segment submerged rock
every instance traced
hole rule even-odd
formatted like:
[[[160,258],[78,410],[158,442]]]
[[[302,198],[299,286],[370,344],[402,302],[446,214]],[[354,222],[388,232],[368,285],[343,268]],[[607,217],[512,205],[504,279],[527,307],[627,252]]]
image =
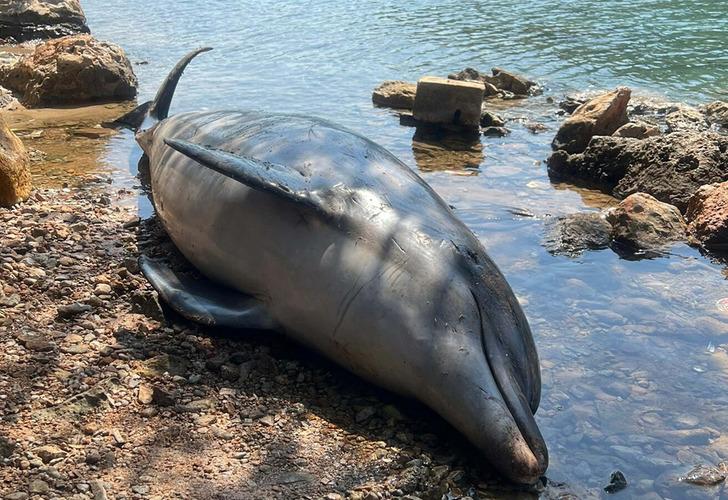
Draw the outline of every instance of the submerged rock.
[[[452,125],[468,128],[478,128],[480,123],[481,110],[484,88],[482,84],[475,82],[458,81],[435,77],[424,77],[418,81],[413,113],[413,117],[416,121],[435,124]]]
[[[10,68],[0,67],[0,84],[5,86],[22,94],[24,103],[29,106],[37,106],[43,104],[80,103],[104,100],[125,100],[135,98],[137,81],[130,63],[123,50],[117,45],[97,40],[89,35],[76,35],[49,41],[37,46],[34,52],[22,58]]]
[[[89,29],[86,24],[86,18],[78,0],[0,0],[0,38],[9,41],[21,42],[34,39],[54,38],[81,33],[89,33]]]
[[[643,193],[635,193],[625,199],[617,206],[607,211],[607,220],[612,226],[612,235],[615,241],[622,243],[630,247],[644,249],[658,248],[670,242],[686,240],[687,227],[682,216],[676,207],[659,201],[650,195]]]
[[[682,212],[686,209],[690,197],[704,184],[728,181],[728,137],[714,132],[690,132],[684,131],[638,140],[621,137],[593,137],[584,153],[569,155],[562,151],[556,151],[548,160],[549,174],[554,178],[579,180],[594,184],[620,198],[639,192],[647,193],[662,201],[677,206]]]
[[[482,109],[480,120],[480,125],[483,127],[488,127],[492,126],[497,127],[503,127],[505,124],[505,120],[496,114]]]
[[[629,122],[617,129],[612,135],[619,137],[625,137],[639,139],[660,135],[660,131],[658,127],[642,122]]]
[[[388,107],[398,109],[407,109],[411,110],[414,106],[417,84],[403,81],[386,81],[381,84],[373,91],[372,98],[373,103],[379,106]]]
[[[728,462],[723,462],[717,466],[719,467],[711,467],[703,465],[698,465],[688,472],[681,480],[688,483],[703,486],[712,486],[721,483],[728,477]]]
[[[30,194],[32,187],[29,165],[29,158],[26,150],[21,141],[8,127],[0,114],[0,207],[10,206],[26,199]]]
[[[627,106],[631,93],[630,89],[621,87],[596,97],[579,106],[568,119],[566,119],[558,131],[552,143],[553,150],[561,150],[571,154],[583,152],[593,136],[607,136],[611,135],[627,122]]]
[[[543,245],[551,254],[560,255],[576,256],[587,250],[603,249],[610,245],[612,227],[601,212],[586,212],[571,214],[560,217],[546,226],[546,234]]]
[[[709,249],[728,249],[728,181],[717,184],[704,185],[696,192],[690,200],[687,208],[686,217],[689,222],[689,232],[693,239],[702,246]]]
[[[626,488],[628,483],[623,473],[617,470],[610,475],[610,481],[608,485],[604,487],[604,491],[611,494],[618,492]]]

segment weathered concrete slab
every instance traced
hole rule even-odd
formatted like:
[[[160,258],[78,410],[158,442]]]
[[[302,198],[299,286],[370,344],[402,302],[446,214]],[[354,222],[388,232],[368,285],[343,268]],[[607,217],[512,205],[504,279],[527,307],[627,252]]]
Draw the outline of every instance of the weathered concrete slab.
[[[468,128],[478,128],[480,120],[482,103],[484,95],[484,84],[477,82],[452,80],[438,77],[424,77],[418,81],[413,113],[415,120],[422,122],[437,124],[456,125]]]

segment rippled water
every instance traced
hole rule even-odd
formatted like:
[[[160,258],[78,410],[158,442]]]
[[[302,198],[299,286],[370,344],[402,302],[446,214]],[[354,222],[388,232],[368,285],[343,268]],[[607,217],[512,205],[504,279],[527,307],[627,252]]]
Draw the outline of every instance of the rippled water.
[[[715,463],[728,458],[728,319],[715,302],[728,295],[725,271],[686,245],[675,245],[666,256],[651,260],[623,260],[610,250],[587,253],[576,259],[549,255],[540,244],[548,217],[610,204],[609,197],[550,183],[543,162],[559,119],[547,97],[558,99],[564,92],[625,84],[641,91],[690,102],[728,97],[728,3],[723,0],[564,1],[540,0],[513,5],[497,1],[321,2],[312,5],[272,2],[86,0],[84,5],[93,33],[122,45],[136,64],[143,99],[152,97],[160,81],[182,53],[204,44],[217,49],[198,58],[184,75],[172,110],[236,107],[312,114],[336,120],[388,147],[425,177],[479,236],[524,303],[542,359],[544,395],[538,419],[551,450],[550,478],[600,489],[613,469],[622,469],[631,485],[621,496],[717,498],[718,490],[695,487],[671,489],[670,480],[698,463]],[[517,121],[510,122],[511,136],[497,139],[484,138],[458,161],[441,171],[413,141],[414,130],[400,125],[394,113],[371,106],[371,89],[383,79],[415,79],[424,74],[446,74],[469,65],[487,70],[495,65],[521,72],[545,85],[545,96],[511,103],[499,111],[506,117],[543,122],[550,130],[538,135],[530,133]],[[113,137],[103,157],[126,183],[138,152],[129,133]]]

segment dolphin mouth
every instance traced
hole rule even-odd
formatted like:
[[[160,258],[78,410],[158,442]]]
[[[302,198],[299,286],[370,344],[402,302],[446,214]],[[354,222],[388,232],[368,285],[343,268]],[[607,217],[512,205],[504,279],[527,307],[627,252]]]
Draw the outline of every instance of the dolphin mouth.
[[[515,370],[514,363],[525,362],[507,351],[496,331],[501,330],[503,335],[528,335],[530,340],[530,330],[523,331],[516,324],[498,323],[485,316],[475,292],[473,294],[480,319],[481,341],[485,360],[496,384],[499,393],[523,439],[512,438],[508,447],[511,453],[508,463],[496,464],[513,482],[525,484],[533,484],[543,475],[548,467],[548,453],[546,445],[534,418],[534,414],[537,406],[527,394],[533,394],[536,390],[540,396],[540,379],[538,388],[525,387],[530,381],[524,380]],[[485,331],[488,326],[494,331]]]

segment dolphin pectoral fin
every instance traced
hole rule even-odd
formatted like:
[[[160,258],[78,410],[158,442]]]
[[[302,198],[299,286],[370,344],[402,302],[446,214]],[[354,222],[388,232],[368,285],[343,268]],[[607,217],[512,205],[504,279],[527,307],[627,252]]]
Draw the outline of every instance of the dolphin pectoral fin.
[[[182,140],[165,137],[164,142],[170,147],[196,161],[201,165],[244,184],[253,189],[267,192],[299,204],[303,204],[319,212],[325,213],[326,211],[318,193],[309,189],[305,178],[299,171],[286,166],[263,161],[196,144]]]
[[[142,255],[139,260],[142,272],[162,298],[171,308],[189,320],[209,326],[228,327],[246,329],[274,329],[277,323],[271,318],[262,302],[253,297],[213,283],[207,280],[191,278],[175,272],[167,266]]]

